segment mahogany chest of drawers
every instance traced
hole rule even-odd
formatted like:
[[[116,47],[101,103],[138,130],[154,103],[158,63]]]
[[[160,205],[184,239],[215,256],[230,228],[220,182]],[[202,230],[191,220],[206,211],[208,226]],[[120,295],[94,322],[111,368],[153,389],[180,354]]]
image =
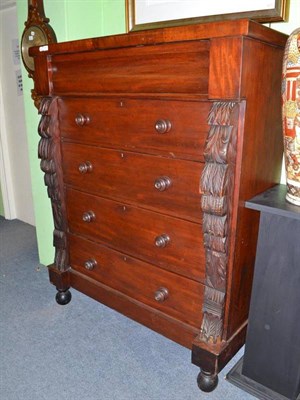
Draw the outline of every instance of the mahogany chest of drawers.
[[[35,94],[41,112],[39,155],[53,209],[55,261],[49,268],[50,280],[58,288],[57,301],[64,305],[72,299],[68,288],[73,287],[192,350],[192,362],[202,368],[198,378],[199,387],[208,392],[217,385],[217,374],[244,343],[257,238],[258,216],[244,207],[246,200],[274,185],[280,178],[282,151],[280,97],[281,71],[285,35],[248,20],[239,20],[137,32],[122,35],[55,44],[30,50],[35,59]]]

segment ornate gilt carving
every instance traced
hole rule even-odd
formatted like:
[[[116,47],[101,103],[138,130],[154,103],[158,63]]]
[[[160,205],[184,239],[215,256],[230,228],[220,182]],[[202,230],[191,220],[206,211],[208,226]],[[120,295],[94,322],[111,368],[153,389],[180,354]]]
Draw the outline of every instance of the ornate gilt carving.
[[[47,18],[45,14],[43,0],[28,0],[28,14],[27,19],[24,24],[25,26],[22,37],[21,42],[21,50],[22,58],[24,65],[28,72],[28,76],[34,79],[34,68],[33,61],[28,52],[30,47],[34,45],[41,45],[51,43],[56,43],[57,41],[55,33],[49,23],[49,18]],[[33,100],[35,101],[36,92],[33,92],[32,95]]]
[[[28,0],[28,14],[27,19],[24,24],[25,26],[21,40],[21,53],[24,66],[28,72],[28,76],[35,81],[35,68],[33,58],[29,54],[30,47],[43,45],[57,42],[55,33],[49,23],[49,19],[45,15],[43,0]],[[31,96],[35,106],[38,110],[40,108],[42,97],[38,95],[38,94],[34,87],[31,91]]]
[[[226,277],[228,261],[229,237],[229,231],[232,197],[234,182],[234,172],[236,153],[237,128],[234,123],[236,103],[232,102],[215,102],[212,107],[208,119],[210,127],[204,152],[205,164],[200,183],[201,203],[203,214],[203,230],[206,261],[206,277],[203,310],[203,320],[199,340],[216,342],[222,338],[223,317],[226,291]]]
[[[34,105],[39,111],[40,105],[41,107],[41,102],[43,97],[38,95],[37,94],[34,88],[33,90],[32,88],[31,93],[31,97],[34,103]]]
[[[55,249],[55,265],[58,270],[63,271],[67,269],[68,263],[66,231],[66,214],[63,193],[63,182],[61,166],[61,155],[59,133],[58,110],[57,98],[46,97],[42,99],[39,111],[42,116],[39,124],[38,131],[41,137],[38,149],[38,155],[41,160],[40,166],[42,171],[45,173],[44,177],[44,181],[47,188],[48,196],[51,200],[54,224],[54,238],[53,242]]]

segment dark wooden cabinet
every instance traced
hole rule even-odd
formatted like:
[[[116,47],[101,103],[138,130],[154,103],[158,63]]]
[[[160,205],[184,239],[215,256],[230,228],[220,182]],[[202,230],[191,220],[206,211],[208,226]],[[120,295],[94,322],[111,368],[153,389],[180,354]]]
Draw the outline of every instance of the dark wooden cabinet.
[[[278,185],[246,202],[246,207],[260,212],[260,222],[253,284],[249,315],[249,322],[247,330],[247,337],[244,356],[228,374],[228,379],[237,386],[252,394],[259,399],[268,400],[300,400],[300,298],[299,284],[300,280],[300,248],[299,244],[300,236],[300,208],[286,201],[287,185]]]
[[[35,95],[40,99],[39,156],[53,210],[55,258],[53,265],[49,266],[50,280],[58,288],[57,301],[63,305],[71,299],[69,288],[73,287],[183,345],[192,349],[192,361],[202,369],[197,381],[201,389],[208,391],[216,386],[218,373],[244,342],[248,314],[259,218],[244,206],[246,200],[274,185],[280,178],[282,151],[280,94],[282,60],[286,36],[252,21],[238,20],[162,29],[55,44],[29,50],[35,59]]]

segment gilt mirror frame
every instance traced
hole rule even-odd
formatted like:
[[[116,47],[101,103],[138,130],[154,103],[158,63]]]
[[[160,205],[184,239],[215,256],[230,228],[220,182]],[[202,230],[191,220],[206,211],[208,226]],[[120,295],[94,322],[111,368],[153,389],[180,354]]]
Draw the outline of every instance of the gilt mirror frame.
[[[243,0],[241,3],[234,0],[229,0],[223,1],[220,5],[220,0],[210,0],[206,5],[205,16],[201,9],[201,2],[203,5],[203,0],[188,0],[190,4],[194,3],[192,7],[186,7],[187,2],[180,0],[126,0],[126,19],[127,31],[135,31],[173,26],[185,25],[189,24],[222,20],[245,18],[249,18],[262,23],[286,21],[288,16],[289,0]],[[220,13],[216,14],[215,11],[217,8]]]

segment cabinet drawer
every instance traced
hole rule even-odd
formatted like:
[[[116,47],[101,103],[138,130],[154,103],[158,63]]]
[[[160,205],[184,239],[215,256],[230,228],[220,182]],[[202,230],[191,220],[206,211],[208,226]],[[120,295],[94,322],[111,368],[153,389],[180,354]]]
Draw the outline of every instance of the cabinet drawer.
[[[119,49],[94,52],[81,52],[77,54],[59,55],[53,55],[51,59],[52,69],[52,89],[54,94],[85,93],[190,93],[208,94],[209,42],[204,40],[184,43],[174,43],[157,46],[149,46]]]
[[[152,265],[133,258],[90,241],[74,235],[69,235],[70,253],[70,263],[72,268],[129,296],[193,326],[200,327],[203,295],[203,285],[194,281],[156,267]]]
[[[104,243],[113,248],[175,272],[200,281],[204,281],[204,253],[202,235],[202,225],[167,216],[121,203],[86,194],[72,189],[67,189],[67,209],[69,230],[74,233],[85,236],[93,240]]]
[[[106,147],[120,148],[154,154],[163,154],[172,158],[185,158],[203,161],[203,152],[208,130],[207,118],[212,103],[205,101],[186,101],[147,100],[121,99],[83,99],[77,98],[70,100],[65,98],[59,100],[60,106],[60,120],[61,136],[66,140],[102,145]]]
[[[63,165],[65,182],[82,190],[107,197],[120,199],[150,209],[196,221],[201,221],[201,213],[199,187],[201,173],[204,164],[191,161],[178,160],[107,149],[70,143],[63,143]]]

